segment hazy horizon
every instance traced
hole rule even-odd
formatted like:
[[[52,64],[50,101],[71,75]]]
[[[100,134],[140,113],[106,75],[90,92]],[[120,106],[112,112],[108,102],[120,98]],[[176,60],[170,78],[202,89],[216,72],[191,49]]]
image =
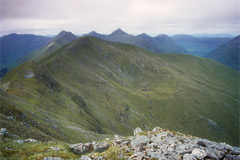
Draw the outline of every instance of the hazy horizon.
[[[6,35],[12,33],[25,34],[27,33],[41,35],[55,35],[62,30],[70,31],[77,35],[84,34],[93,31],[104,34],[108,34],[117,29],[120,28],[126,32],[135,35],[145,33],[154,36],[161,34],[173,35],[176,34],[211,34],[228,33],[234,35],[240,34],[239,7],[240,0],[225,0],[221,1],[215,0],[210,1],[206,0],[198,1],[186,0],[180,1],[174,0],[170,1],[166,0],[128,0],[118,1],[104,0],[100,1],[94,0],[90,1],[86,0],[77,1],[79,0],[53,0],[49,1],[45,0],[37,0],[33,1],[29,0],[0,0],[1,4],[1,35]]]
[[[108,35],[115,31],[115,30],[120,29],[129,34],[134,35],[139,35],[144,33],[148,35],[153,37],[156,36],[163,34],[170,36],[179,35],[190,35],[196,37],[234,37],[239,35],[240,34],[223,33],[212,33],[214,34],[208,33],[195,33],[191,34],[185,33],[171,34],[159,33],[153,34],[149,34],[145,32],[134,34],[127,32],[124,30],[120,28],[118,28],[108,33],[101,33],[97,31],[94,32],[96,32],[103,35]],[[81,36],[85,34],[87,34],[91,32],[92,32],[92,31],[85,33],[75,33],[70,30],[58,30],[60,31],[55,34],[43,34],[27,33],[29,32],[23,33],[18,33],[14,32],[2,35],[0,35],[1,37],[6,36],[12,34],[24,35],[25,34],[30,34],[42,36],[46,36],[53,37],[55,36],[62,31],[70,32],[76,35],[77,36]]]

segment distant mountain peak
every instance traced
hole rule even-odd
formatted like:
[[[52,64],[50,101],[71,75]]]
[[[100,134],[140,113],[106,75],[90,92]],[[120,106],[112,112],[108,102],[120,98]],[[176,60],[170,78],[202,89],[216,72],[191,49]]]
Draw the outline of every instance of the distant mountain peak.
[[[112,34],[120,35],[121,34],[126,34],[126,32],[125,32],[121,29],[120,28],[111,33]]]
[[[77,38],[78,37],[71,32],[68,32],[64,30],[62,31],[58,34],[56,35],[58,36],[54,36],[56,37],[52,40],[66,39],[68,39],[68,41],[69,41],[73,40]]]
[[[57,43],[61,46],[64,45],[69,42],[73,40],[77,39],[77,36],[72,33],[73,32],[68,32],[64,30],[62,31],[55,36],[49,43],[48,45],[52,43],[52,42],[56,42]]]
[[[70,31],[68,32],[64,30],[60,32],[56,37],[60,37],[68,35],[73,35],[76,36],[71,32]]]
[[[145,33],[143,33],[137,36],[144,37],[151,37]]]
[[[99,36],[100,34],[95,31],[92,31],[87,34],[87,35],[94,36]]]
[[[92,31],[88,33],[89,35],[93,34],[97,34],[97,32],[96,31]]]
[[[67,31],[63,30],[58,34],[69,33]]]
[[[95,31],[92,31],[87,34],[83,35],[84,36],[92,36],[100,39],[104,39],[106,35],[100,34]]]

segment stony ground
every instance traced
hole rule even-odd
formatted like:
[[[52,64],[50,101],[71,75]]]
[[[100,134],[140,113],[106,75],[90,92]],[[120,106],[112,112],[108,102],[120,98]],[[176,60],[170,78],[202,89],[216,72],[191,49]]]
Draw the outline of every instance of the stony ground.
[[[132,159],[136,160],[149,159],[176,160],[206,160],[211,159],[215,160],[219,159],[228,160],[240,160],[240,148],[231,146],[225,143],[218,143],[184,134],[178,132],[174,132],[157,127],[156,127],[151,131],[143,131],[139,128],[134,129],[134,136],[128,137],[123,137],[116,135],[113,139],[108,138],[103,141],[99,142],[94,142],[74,144],[70,145],[68,151],[66,150],[65,152],[70,152],[67,158],[52,156],[41,158],[47,160],[77,159],[84,160],[88,160],[95,159],[93,160],[112,159]],[[35,140],[31,139],[25,140],[16,140],[12,143],[39,143]],[[62,147],[57,147],[51,146],[50,149],[57,152]],[[76,157],[71,157],[72,155],[76,155]],[[1,134],[5,134],[2,131]]]
[[[118,148],[117,159],[134,159],[138,160],[145,159],[166,159],[179,160],[183,159],[186,160],[209,159],[240,159],[240,148],[234,147],[224,143],[218,143],[203,139],[186,135],[176,132],[172,132],[156,127],[151,131],[147,131],[143,132],[140,128],[136,128],[134,132],[134,136],[125,138],[117,136],[113,139],[108,139],[104,142],[96,143],[96,142],[84,144],[75,144],[70,147],[72,151],[77,154],[87,154],[87,156],[83,156],[82,159],[104,159],[104,155],[99,157],[94,154],[96,152],[107,150],[108,147],[113,146]]]

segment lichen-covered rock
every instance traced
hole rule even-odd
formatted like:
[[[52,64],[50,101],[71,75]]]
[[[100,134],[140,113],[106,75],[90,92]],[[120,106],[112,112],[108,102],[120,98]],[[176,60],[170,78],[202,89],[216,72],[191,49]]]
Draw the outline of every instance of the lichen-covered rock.
[[[31,139],[19,140],[15,140],[12,142],[21,144],[24,143],[38,143],[38,141],[34,139],[33,139],[29,138]]]
[[[1,128],[0,133],[0,137],[3,138],[7,137],[10,138],[11,136],[8,132],[6,128]]]
[[[219,159],[223,158],[225,154],[223,151],[217,150],[215,149],[213,152],[216,154]]]
[[[142,130],[142,129],[138,127],[134,130],[134,136],[135,136],[143,131]]]
[[[51,150],[58,151],[61,149],[57,147],[50,147]]]
[[[29,79],[35,76],[33,72],[27,71],[25,75],[24,76],[25,79]]]
[[[151,131],[156,132],[157,132],[161,130],[161,128],[160,127],[156,127]]]
[[[38,143],[38,141],[34,139],[30,139],[32,138],[23,140],[24,143]]]
[[[6,119],[10,121],[13,121],[14,119],[14,117],[12,116],[7,116]]]
[[[162,158],[162,154],[163,153],[159,152],[148,151],[147,153],[147,157],[148,156],[152,158],[158,158],[158,160],[161,156]]]
[[[138,136],[140,137],[136,137],[133,141],[130,142],[132,143],[130,143],[132,147],[138,147],[140,145],[145,145],[149,143],[150,142],[150,138],[146,136]]]
[[[92,143],[88,143],[82,144],[84,143],[80,143],[78,144],[74,144],[70,146],[71,151],[76,154],[82,155],[87,153],[93,150],[93,144]]]
[[[100,143],[96,143],[93,147],[95,152],[102,152],[108,149],[109,148],[109,144],[106,142],[98,142]]]
[[[205,151],[198,148],[194,148],[192,152],[192,155],[199,159],[202,159],[206,157],[207,155],[207,153]]]

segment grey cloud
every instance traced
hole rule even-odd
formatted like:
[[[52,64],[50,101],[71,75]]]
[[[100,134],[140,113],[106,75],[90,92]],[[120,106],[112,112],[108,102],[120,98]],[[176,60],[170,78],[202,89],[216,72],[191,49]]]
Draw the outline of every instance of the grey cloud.
[[[227,32],[235,34],[239,34],[239,18],[239,0],[200,0],[130,0],[123,0],[119,1],[109,0],[0,0],[1,4],[1,34],[7,34],[12,32],[23,33],[46,34],[55,34],[63,29],[71,31],[75,33],[84,33],[95,30],[101,33],[109,33],[117,28],[121,28],[124,30],[133,34],[139,34],[143,32],[153,35],[164,33],[168,34],[181,33],[206,33]]]

